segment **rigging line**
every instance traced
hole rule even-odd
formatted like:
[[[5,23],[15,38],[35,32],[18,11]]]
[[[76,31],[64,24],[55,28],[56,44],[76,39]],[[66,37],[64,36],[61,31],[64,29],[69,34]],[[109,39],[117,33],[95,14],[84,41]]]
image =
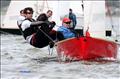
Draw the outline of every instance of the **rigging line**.
[[[109,6],[107,1],[105,1],[106,5],[106,7],[108,14],[110,18],[112,29],[114,26],[113,25],[113,21],[111,12],[109,7],[111,6]]]
[[[111,24],[111,26],[112,30],[116,33],[115,37],[116,35],[116,40],[118,36],[117,34],[117,30],[116,31],[113,24],[113,20],[112,15],[110,9],[110,5],[108,5],[108,1],[105,1],[107,11],[110,18]]]
[[[86,1],[86,2],[90,4],[86,6],[89,6],[88,11],[89,16],[88,17],[86,25],[87,29],[85,30],[88,31],[89,30],[89,26],[92,20],[91,17],[92,19],[92,13],[93,9],[92,6],[93,8],[92,2]],[[84,12],[85,14],[85,11]],[[91,19],[91,20],[90,21],[90,19]],[[84,27],[85,27],[85,26],[84,25]]]
[[[49,6],[47,0],[44,1],[46,1],[47,8],[49,11]]]
[[[43,0],[42,7],[42,12],[43,12],[45,4],[45,2]]]
[[[43,13],[43,10],[47,7],[48,11],[49,10],[49,6],[47,0],[43,0],[42,11]],[[45,6],[46,3],[46,7]]]
[[[82,0],[82,5],[81,3],[82,11],[82,17],[84,18],[84,1]],[[82,26],[82,29],[84,29],[84,23]],[[85,19],[83,19],[83,20],[84,20]]]
[[[55,43],[53,39],[46,33],[41,29],[40,30],[40,26],[39,29],[49,40],[53,43]]]
[[[35,19],[39,14],[39,9],[41,11],[39,8],[39,0],[37,0],[35,4]]]
[[[84,1],[82,0],[82,5],[81,3],[83,13],[84,15]]]
[[[90,21],[90,20],[92,17],[92,3],[90,1],[90,7],[89,12],[88,23],[87,25],[89,29]]]
[[[47,0],[43,0],[41,6],[41,10],[40,8],[41,12],[42,13],[45,7],[45,1]],[[41,1],[40,0],[40,2],[41,2]]]

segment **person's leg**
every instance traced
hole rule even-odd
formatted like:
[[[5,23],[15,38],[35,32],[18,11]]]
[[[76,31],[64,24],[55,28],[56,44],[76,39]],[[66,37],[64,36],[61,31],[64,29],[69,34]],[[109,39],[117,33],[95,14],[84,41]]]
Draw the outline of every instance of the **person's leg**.
[[[57,33],[57,37],[58,41],[64,40],[65,39],[62,33],[58,31]]]
[[[42,25],[38,27],[38,30],[42,30],[44,32],[48,34],[50,31],[49,25],[45,23],[42,24]]]
[[[49,36],[54,40],[59,40],[57,41],[64,40],[64,37],[62,33],[58,31],[57,31],[53,33],[49,33]]]
[[[36,32],[33,36],[31,40],[31,45],[33,45],[35,47],[42,48],[48,45],[49,44],[49,40],[41,31],[37,31],[39,32]]]
[[[73,22],[73,29],[75,29],[75,22]]]

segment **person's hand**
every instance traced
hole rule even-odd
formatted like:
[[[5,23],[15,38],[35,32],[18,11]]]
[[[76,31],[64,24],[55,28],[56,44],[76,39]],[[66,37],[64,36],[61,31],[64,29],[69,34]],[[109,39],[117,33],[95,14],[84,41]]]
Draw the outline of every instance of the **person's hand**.
[[[51,21],[50,23],[55,26],[56,25],[55,21]]]
[[[57,24],[53,21],[51,21],[49,25],[50,29],[51,29]]]
[[[49,33],[49,34],[53,35],[51,34],[56,34],[56,31],[52,29]]]

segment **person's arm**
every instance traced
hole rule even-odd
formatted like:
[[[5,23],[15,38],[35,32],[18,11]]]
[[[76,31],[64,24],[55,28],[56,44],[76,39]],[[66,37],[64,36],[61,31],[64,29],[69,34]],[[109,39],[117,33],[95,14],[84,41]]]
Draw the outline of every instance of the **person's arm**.
[[[77,24],[76,15],[74,13],[74,17],[75,25]]]
[[[44,21],[37,21],[35,22],[31,22],[30,27],[40,26],[42,23],[47,23]]]
[[[53,21],[49,23],[49,29],[52,30],[53,28],[53,27],[57,24]]]

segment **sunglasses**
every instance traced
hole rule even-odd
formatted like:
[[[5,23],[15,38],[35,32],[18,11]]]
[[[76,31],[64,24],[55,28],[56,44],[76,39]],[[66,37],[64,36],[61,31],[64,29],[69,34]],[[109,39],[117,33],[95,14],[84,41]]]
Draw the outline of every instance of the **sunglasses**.
[[[33,12],[27,12],[27,14],[33,14]]]
[[[65,24],[70,24],[72,22],[65,22]]]

